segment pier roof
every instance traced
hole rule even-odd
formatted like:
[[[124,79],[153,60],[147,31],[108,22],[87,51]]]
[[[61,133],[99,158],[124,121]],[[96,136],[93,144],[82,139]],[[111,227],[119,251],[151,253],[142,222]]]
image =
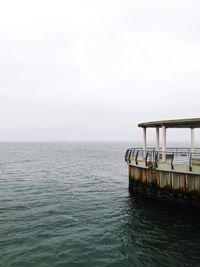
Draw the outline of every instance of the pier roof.
[[[149,127],[154,128],[161,128],[162,126],[166,126],[166,128],[200,128],[200,118],[192,118],[188,119],[183,119],[169,120],[155,121],[140,123],[139,122],[138,127],[149,128]]]

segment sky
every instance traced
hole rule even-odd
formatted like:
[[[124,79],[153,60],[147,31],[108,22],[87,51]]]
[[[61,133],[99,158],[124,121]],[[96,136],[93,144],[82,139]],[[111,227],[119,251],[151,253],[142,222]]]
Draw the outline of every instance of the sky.
[[[200,117],[200,1],[188,0],[81,0],[0,0],[0,141],[133,141],[142,140],[142,130],[137,128],[137,123],[156,120]],[[170,140],[184,140],[190,137],[189,130],[169,130],[168,136]],[[154,132],[148,131],[148,140],[154,140]],[[200,138],[197,129],[196,140]]]

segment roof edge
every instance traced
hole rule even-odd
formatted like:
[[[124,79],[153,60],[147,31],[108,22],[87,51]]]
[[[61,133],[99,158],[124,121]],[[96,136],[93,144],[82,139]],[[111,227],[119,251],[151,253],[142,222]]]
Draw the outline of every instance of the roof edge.
[[[138,124],[138,127],[147,128],[159,128],[163,126],[167,127],[168,128],[200,128],[200,118],[186,118],[188,119],[183,119],[165,120],[153,121],[141,123]]]

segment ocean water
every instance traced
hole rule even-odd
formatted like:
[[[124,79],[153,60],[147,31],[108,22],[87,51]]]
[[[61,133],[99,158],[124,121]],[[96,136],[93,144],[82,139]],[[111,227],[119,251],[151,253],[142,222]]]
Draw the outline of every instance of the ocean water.
[[[124,162],[125,149],[133,145],[124,143],[0,143],[0,266],[5,267],[44,267],[69,266],[106,267],[147,266],[200,266],[200,218],[194,214],[188,214],[177,209],[144,200],[131,197],[128,191],[128,182],[127,167]]]

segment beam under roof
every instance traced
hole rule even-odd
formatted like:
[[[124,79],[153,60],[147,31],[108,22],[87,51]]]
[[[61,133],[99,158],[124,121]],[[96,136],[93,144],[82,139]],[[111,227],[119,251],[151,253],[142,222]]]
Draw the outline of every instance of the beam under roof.
[[[183,119],[169,120],[155,121],[140,123],[139,122],[138,127],[149,128],[157,128],[155,127],[162,128],[160,127],[165,126],[167,128],[200,128],[200,118],[192,118],[188,119]]]

